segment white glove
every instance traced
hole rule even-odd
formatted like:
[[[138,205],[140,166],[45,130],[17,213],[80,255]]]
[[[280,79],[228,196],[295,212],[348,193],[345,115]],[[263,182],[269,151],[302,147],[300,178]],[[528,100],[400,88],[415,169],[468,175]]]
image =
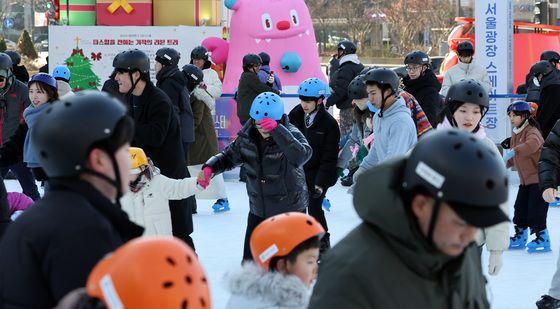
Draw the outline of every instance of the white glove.
[[[493,276],[497,275],[501,269],[503,264],[503,261],[502,257],[503,251],[490,251],[489,264],[488,273]]]
[[[274,75],[273,74],[269,74],[268,77],[267,81],[269,84],[273,84],[275,79]]]

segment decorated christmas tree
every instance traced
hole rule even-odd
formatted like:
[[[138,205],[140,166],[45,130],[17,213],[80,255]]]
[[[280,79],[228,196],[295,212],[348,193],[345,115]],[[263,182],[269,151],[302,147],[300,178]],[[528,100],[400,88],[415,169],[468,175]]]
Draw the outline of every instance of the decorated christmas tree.
[[[100,78],[93,72],[92,68],[92,64],[89,58],[85,57],[82,49],[79,48],[79,42],[80,38],[76,37],[76,48],[72,52],[70,57],[65,60],[67,66],[71,73],[70,85],[74,92],[80,91],[88,89],[93,89],[97,90],[100,85]]]

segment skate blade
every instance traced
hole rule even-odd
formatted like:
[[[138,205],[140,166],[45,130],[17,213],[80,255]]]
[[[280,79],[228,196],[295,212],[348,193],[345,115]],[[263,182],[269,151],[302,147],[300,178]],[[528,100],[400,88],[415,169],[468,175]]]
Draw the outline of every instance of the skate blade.
[[[552,251],[550,247],[541,247],[539,248],[528,248],[527,251],[529,253],[543,253]]]

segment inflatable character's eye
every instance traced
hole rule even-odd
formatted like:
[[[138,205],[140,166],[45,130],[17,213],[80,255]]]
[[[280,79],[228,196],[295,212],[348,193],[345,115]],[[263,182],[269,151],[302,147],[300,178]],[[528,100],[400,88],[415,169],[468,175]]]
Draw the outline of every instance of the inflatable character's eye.
[[[268,31],[272,30],[273,26],[271,25],[273,25],[271,17],[268,13],[264,13],[262,16],[262,23],[264,30]]]
[[[292,9],[290,12],[292,23],[296,26],[300,25],[299,24],[299,18],[296,10]]]

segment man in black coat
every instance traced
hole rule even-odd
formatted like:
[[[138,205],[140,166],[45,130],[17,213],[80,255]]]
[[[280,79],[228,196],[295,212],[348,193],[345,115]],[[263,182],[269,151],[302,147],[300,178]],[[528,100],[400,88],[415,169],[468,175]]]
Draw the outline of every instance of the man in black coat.
[[[288,118],[284,113],[284,107],[281,97],[271,92],[265,92],[256,97],[251,107],[250,114],[251,118],[238,133],[238,138],[220,153],[212,157],[203,165],[202,172],[206,181],[210,180],[211,175],[219,174],[242,164],[246,171],[246,186],[250,205],[250,209],[245,237],[243,260],[252,260],[249,241],[252,232],[259,223],[272,216],[287,212],[295,211],[304,212],[308,204],[308,190],[306,184],[303,166],[311,157],[312,151],[306,139],[297,128],[290,123]]]
[[[436,127],[438,123],[437,118],[442,109],[442,99],[439,93],[441,86],[435,74],[430,68],[430,61],[428,56],[426,53],[419,51],[414,51],[406,55],[404,62],[408,75],[402,79],[405,86],[404,90],[413,95],[416,99],[425,113],[432,127]]]
[[[353,117],[352,112],[352,101],[348,96],[348,86],[353,79],[364,69],[356,54],[357,49],[355,44],[349,41],[341,41],[337,47],[338,68],[331,74],[329,85],[332,90],[332,94],[326,104],[327,109],[331,106],[336,105],[336,107],[340,109],[340,132],[343,137],[350,133],[351,130]]]
[[[164,92],[170,99],[173,110],[173,114],[178,120],[180,127],[181,138],[185,155],[185,162],[188,162],[188,150],[189,144],[194,143],[195,139],[194,117],[190,102],[190,96],[187,87],[187,80],[184,74],[179,70],[178,65],[180,58],[180,53],[171,48],[161,48],[156,52],[155,65],[156,77],[157,81],[156,86]],[[196,211],[196,199],[194,195],[186,199],[190,209],[194,212]],[[191,177],[187,168],[186,177]]]
[[[132,49],[118,54],[112,62],[116,72],[115,79],[119,85],[119,92],[125,94],[129,113],[135,121],[136,130],[131,146],[142,148],[160,170],[163,175],[175,179],[186,178],[187,170],[178,118],[174,114],[169,97],[149,80],[149,58],[144,52],[137,49]],[[194,249],[194,245],[192,239],[189,235],[193,232],[192,211],[184,200],[170,202],[170,208],[172,223],[173,235],[183,240]]]
[[[142,235],[143,228],[131,222],[117,202],[128,187],[128,172],[131,164],[128,151],[134,130],[134,123],[126,114],[126,109],[115,99],[101,92],[84,91],[68,97],[49,108],[48,112],[41,115],[31,132],[31,139],[36,148],[41,165],[50,178],[49,189],[43,198],[21,215],[8,228],[0,244],[0,308],[53,308],[64,295],[77,288],[85,286],[89,273],[99,260],[128,240]]]
[[[542,60],[532,66],[529,74],[537,79],[540,86],[539,106],[536,119],[540,126],[543,137],[546,139],[553,126],[560,117],[560,104],[558,104],[558,99],[560,96],[560,72],[551,65],[550,61]]]
[[[22,83],[27,84],[29,80],[29,74],[25,66],[21,65],[20,66],[21,61],[21,57],[20,54],[15,51],[5,51],[6,54],[11,58],[12,62],[12,71],[17,80],[21,81]]]
[[[304,165],[307,187],[309,191],[309,198],[308,213],[316,219],[327,232],[321,240],[321,255],[330,247],[330,237],[326,220],[322,206],[323,200],[329,187],[333,186],[336,182],[337,178],[337,164],[339,147],[340,133],[337,122],[325,109],[323,102],[328,92],[327,86],[320,80],[316,78],[308,78],[299,87],[298,92],[300,100],[300,104],[293,108],[289,115],[290,122],[300,130],[306,138],[312,149],[312,156],[308,162]]]

